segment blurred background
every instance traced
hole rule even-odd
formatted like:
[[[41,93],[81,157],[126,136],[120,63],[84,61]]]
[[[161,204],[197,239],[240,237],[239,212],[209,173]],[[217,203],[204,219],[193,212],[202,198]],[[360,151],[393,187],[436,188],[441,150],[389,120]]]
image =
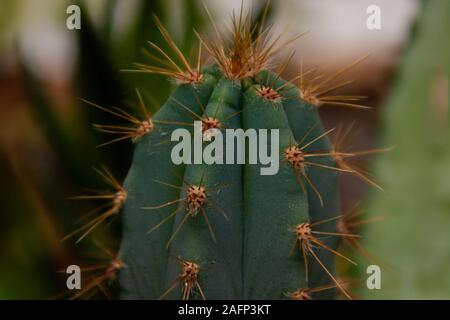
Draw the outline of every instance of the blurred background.
[[[201,0],[126,0],[67,1],[45,0],[0,0],[0,299],[47,299],[63,297],[66,275],[59,271],[71,264],[83,265],[107,261],[108,257],[98,249],[98,243],[115,253],[120,241],[120,219],[113,220],[99,228],[92,237],[78,244],[60,240],[75,228],[80,217],[99,203],[68,200],[71,196],[85,194],[89,189],[106,187],[91,168],[105,164],[120,181],[125,177],[131,161],[132,146],[127,142],[96,148],[109,137],[93,130],[92,123],[112,123],[114,118],[79,101],[83,98],[106,107],[116,106],[125,107],[136,105],[134,89],[139,88],[148,101],[157,101],[149,109],[154,112],[171,91],[172,83],[157,76],[119,72],[138,62],[149,63],[142,51],[148,39],[165,46],[152,20],[153,12],[160,18],[182,50],[189,54],[197,41],[192,28],[206,34],[212,33]],[[368,58],[344,74],[342,79],[355,81],[338,92],[345,94],[369,96],[364,102],[371,110],[359,110],[325,105],[319,109],[327,128],[354,123],[352,138],[346,147],[356,150],[395,146],[395,150],[362,160],[357,164],[367,167],[386,191],[381,192],[348,175],[341,178],[342,212],[346,212],[359,203],[367,219],[382,217],[380,221],[366,224],[362,230],[364,247],[380,262],[382,273],[382,290],[366,290],[366,267],[374,262],[357,253],[351,253],[360,263],[355,269],[338,264],[339,275],[351,283],[356,297],[371,299],[450,299],[450,158],[448,98],[449,50],[449,0],[382,0],[285,0],[272,2],[268,21],[287,37],[300,32],[309,31],[291,47],[296,53],[284,75],[288,78],[298,72],[301,61],[306,68],[318,67],[323,74],[331,74],[368,54]],[[241,0],[205,0],[219,26],[227,26],[232,10],[239,10]],[[66,29],[67,7],[72,4],[82,7],[81,30]],[[370,5],[379,6],[381,15],[381,30],[369,30],[366,25],[369,15],[366,11]],[[253,11],[256,17],[261,11],[265,1],[244,1],[244,7]]]

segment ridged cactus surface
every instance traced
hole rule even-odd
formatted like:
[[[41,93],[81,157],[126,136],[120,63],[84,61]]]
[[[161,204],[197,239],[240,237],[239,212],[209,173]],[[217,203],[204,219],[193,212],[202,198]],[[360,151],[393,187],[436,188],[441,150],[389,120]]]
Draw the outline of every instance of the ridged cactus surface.
[[[329,142],[315,107],[303,102],[296,87],[265,70],[253,78],[237,80],[206,70],[198,82],[180,84],[155,116],[154,129],[137,143],[133,163],[124,186],[129,195],[123,211],[124,230],[120,256],[127,267],[122,269],[120,279],[123,290],[122,297],[146,299],[168,298],[249,299],[281,299],[301,288],[315,287],[333,283],[323,267],[333,273],[333,255],[308,239],[314,231],[336,232],[333,221],[310,227],[308,223],[320,222],[338,215],[336,177],[329,154]],[[262,175],[261,170],[265,165],[248,163],[238,164],[237,155],[241,152],[248,155],[250,146],[246,143],[246,149],[238,150],[240,146],[236,143],[233,164],[199,164],[177,165],[172,162],[171,153],[175,143],[168,140],[173,129],[179,127],[176,123],[192,123],[200,118],[204,129],[210,123],[218,129],[279,129],[279,171],[273,175]],[[336,243],[330,238],[319,242],[335,249]],[[270,152],[272,142],[270,138],[264,142]],[[202,142],[204,149],[214,138]],[[330,167],[317,167],[315,163]],[[318,265],[319,259],[324,266]]]

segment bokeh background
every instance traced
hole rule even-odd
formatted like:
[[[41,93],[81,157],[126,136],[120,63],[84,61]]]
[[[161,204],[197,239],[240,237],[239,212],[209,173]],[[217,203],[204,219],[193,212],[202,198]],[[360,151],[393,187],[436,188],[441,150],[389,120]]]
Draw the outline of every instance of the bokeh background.
[[[172,87],[171,83],[157,76],[119,72],[138,62],[149,62],[142,52],[147,40],[164,44],[151,18],[153,13],[161,19],[183,51],[189,53],[196,44],[193,28],[207,34],[212,31],[200,0],[113,0],[79,1],[33,0],[0,0],[0,299],[50,299],[64,296],[66,274],[59,272],[71,264],[85,265],[108,259],[98,244],[114,252],[120,241],[120,217],[98,229],[91,238],[76,245],[71,241],[60,242],[63,237],[75,228],[80,217],[99,204],[69,200],[70,196],[84,194],[88,188],[105,188],[91,167],[105,164],[119,179],[123,179],[130,165],[132,146],[128,143],[119,143],[106,148],[95,148],[108,137],[93,130],[91,123],[107,123],[115,119],[82,103],[80,97],[107,107],[136,105],[134,89],[139,88],[148,101],[157,101],[148,108],[153,111],[164,101]],[[285,72],[287,77],[296,73],[302,60],[306,67],[319,67],[324,74],[330,74],[369,53],[369,58],[345,74],[344,79],[354,80],[342,93],[369,96],[365,103],[373,108],[367,111],[325,106],[319,110],[328,128],[354,123],[353,141],[347,146],[356,150],[385,146],[396,146],[393,151],[363,160],[360,164],[370,169],[386,191],[380,192],[351,177],[343,176],[341,180],[342,213],[359,203],[367,218],[382,217],[381,221],[366,224],[362,230],[364,247],[380,261],[382,272],[382,290],[365,289],[366,267],[373,262],[355,253],[359,266],[353,269],[338,263],[339,276],[348,280],[356,297],[371,299],[450,299],[450,145],[448,101],[449,47],[448,39],[450,2],[446,0],[370,0],[284,0],[272,2],[268,20],[287,35],[309,31],[291,47],[295,52],[291,65]],[[233,9],[239,10],[241,0],[205,0],[219,25],[226,25]],[[72,3],[82,7],[82,30],[66,29],[66,9]],[[381,30],[368,30],[366,9],[371,4],[381,8]],[[258,15],[264,2],[243,0],[243,5]]]

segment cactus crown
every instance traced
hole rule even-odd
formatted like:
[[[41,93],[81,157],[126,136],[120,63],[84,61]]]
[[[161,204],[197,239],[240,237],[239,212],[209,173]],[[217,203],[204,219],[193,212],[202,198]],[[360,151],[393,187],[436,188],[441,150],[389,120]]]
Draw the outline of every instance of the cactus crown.
[[[271,27],[264,28],[265,21],[269,6],[269,2],[267,2],[261,19],[259,23],[253,24],[251,12],[244,13],[243,6],[237,16],[233,11],[231,20],[232,24],[230,33],[232,37],[227,37],[219,28],[209,10],[205,7],[212,25],[215,31],[218,41],[214,42],[209,41],[198,35],[201,41],[220,67],[224,75],[229,79],[240,80],[255,76],[263,70],[267,69],[272,58],[280,51],[285,48],[292,42],[300,36],[297,36],[290,40],[280,44],[281,35],[274,37],[271,32]]]

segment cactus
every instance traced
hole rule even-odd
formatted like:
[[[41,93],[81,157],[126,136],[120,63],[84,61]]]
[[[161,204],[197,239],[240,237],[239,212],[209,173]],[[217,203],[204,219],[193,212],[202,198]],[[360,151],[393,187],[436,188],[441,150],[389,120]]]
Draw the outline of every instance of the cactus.
[[[324,93],[340,86],[323,87],[342,73],[345,69],[319,83],[311,83],[305,88],[306,74],[301,71],[299,89],[293,82],[280,78],[287,63],[282,63],[277,71],[269,71],[271,58],[294,40],[280,44],[279,37],[271,38],[270,29],[263,29],[264,17],[257,27],[253,26],[250,15],[239,14],[234,16],[232,38],[227,40],[211,18],[219,42],[209,42],[201,36],[196,66],[192,66],[157,19],[156,23],[171,52],[166,52],[153,42],[149,45],[159,56],[159,66],[138,64],[139,72],[165,75],[176,82],[176,88],[167,100],[153,116],[149,115],[139,91],[138,95],[143,114],[140,119],[121,109],[110,110],[94,104],[90,104],[129,122],[131,126],[95,125],[98,130],[120,136],[100,146],[131,138],[135,146],[132,165],[122,187],[116,187],[122,197],[117,199],[118,193],[109,195],[114,213],[120,210],[123,223],[122,241],[118,255],[115,259],[123,299],[288,299],[301,300],[333,297],[335,288],[349,299],[349,293],[333,272],[333,259],[337,257],[355,263],[337,251],[339,238],[354,238],[358,235],[339,232],[337,224],[340,218],[336,175],[340,172],[356,173],[351,167],[335,164],[345,156],[330,145],[328,134],[334,130],[324,130],[317,109],[323,103],[352,107],[365,107],[354,103],[359,97],[336,96],[322,97]],[[258,136],[258,147],[267,147],[280,161],[276,174],[262,174],[267,168],[249,155],[256,145],[235,143],[226,164],[196,161],[179,164],[174,163],[171,156],[177,146],[170,136],[178,128],[192,130],[194,120],[199,121],[201,138],[202,149],[226,143],[217,137],[217,133],[229,129],[244,130],[277,129],[279,134],[266,139]],[[201,63],[202,47],[214,58],[215,63],[204,68]],[[96,225],[94,221],[80,229],[85,237]]]
[[[336,251],[336,236],[352,236],[338,233],[335,227],[339,212],[336,181],[337,172],[347,170],[336,167],[331,157],[329,140],[320,120],[316,107],[301,97],[301,92],[291,83],[280,78],[279,74],[266,70],[269,59],[280,47],[261,30],[254,40],[250,20],[240,15],[234,22],[233,38],[230,45],[207,42],[201,38],[202,44],[218,63],[210,67],[193,69],[172,41],[163,27],[158,24],[164,37],[182,63],[183,69],[170,60],[175,69],[140,65],[142,71],[172,76],[179,84],[167,101],[154,116],[155,126],[136,145],[132,166],[124,183],[128,197],[123,209],[123,239],[119,254],[126,267],[119,272],[123,298],[156,299],[258,299],[307,298],[313,293],[317,299],[326,294],[325,289],[338,288],[345,296],[349,295],[333,274],[333,259],[335,255],[348,259]],[[170,156],[175,143],[167,140],[172,129],[192,123],[193,119],[202,121],[202,129],[204,133],[211,129],[278,129],[281,164],[276,175],[261,175],[262,164],[198,164],[174,165]],[[212,143],[213,138],[203,140],[204,148]],[[150,44],[153,48],[167,57],[156,44]],[[275,141],[261,141],[270,148]],[[235,155],[242,151],[239,145],[234,148]]]

